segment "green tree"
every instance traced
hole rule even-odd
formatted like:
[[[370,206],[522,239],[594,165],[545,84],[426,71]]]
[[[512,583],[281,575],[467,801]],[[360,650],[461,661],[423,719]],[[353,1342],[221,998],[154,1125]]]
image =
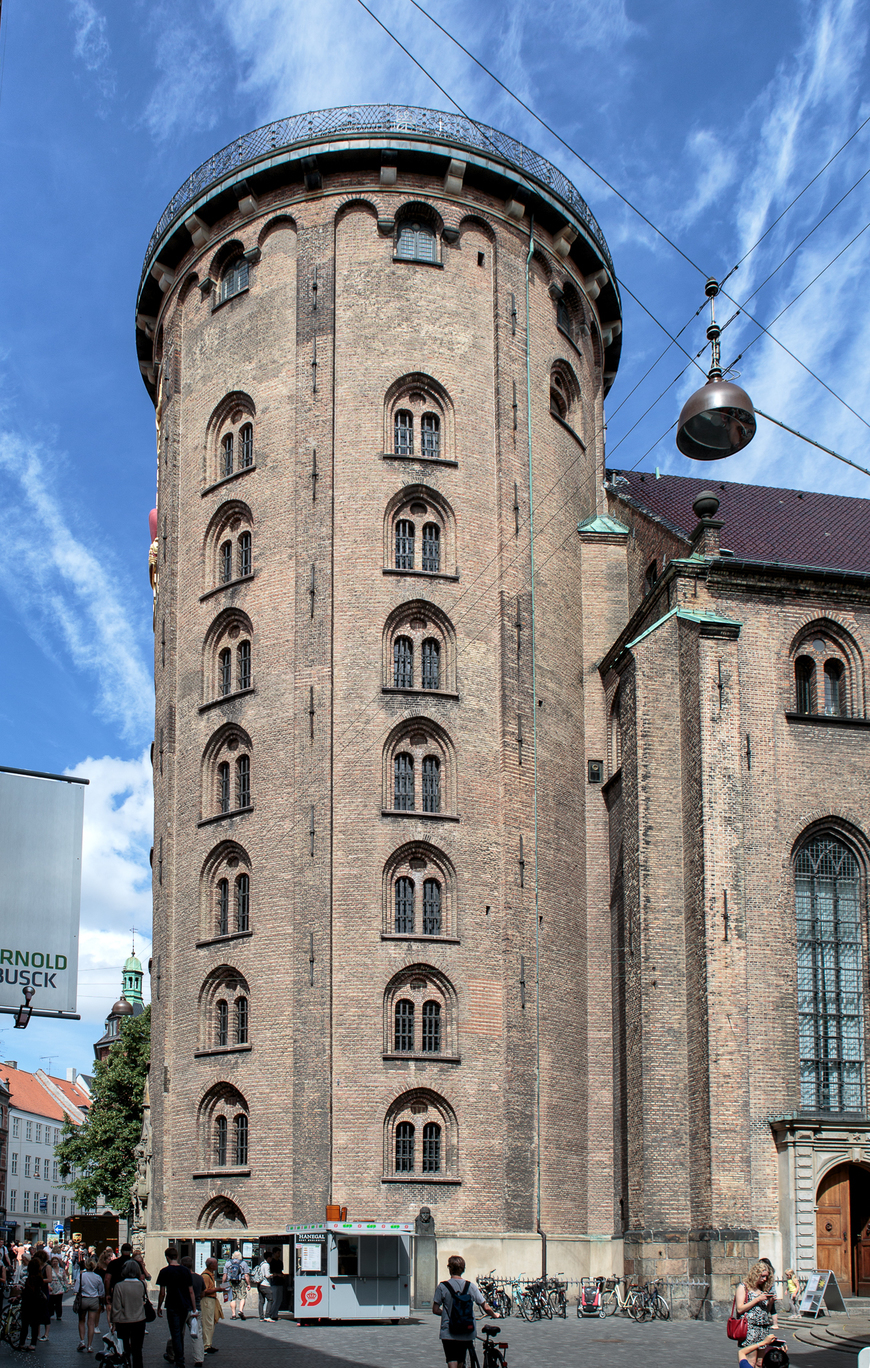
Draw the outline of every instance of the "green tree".
[[[86,1211],[93,1210],[100,1199],[116,1210],[126,1211],[130,1204],[130,1191],[136,1168],[134,1150],[141,1136],[144,1086],[150,1056],[150,1005],[140,1016],[122,1018],[119,1039],[104,1059],[96,1062],[91,1104],[85,1122],[78,1126],[66,1119],[56,1152],[64,1179],[74,1174],[71,1184],[77,1208]]]

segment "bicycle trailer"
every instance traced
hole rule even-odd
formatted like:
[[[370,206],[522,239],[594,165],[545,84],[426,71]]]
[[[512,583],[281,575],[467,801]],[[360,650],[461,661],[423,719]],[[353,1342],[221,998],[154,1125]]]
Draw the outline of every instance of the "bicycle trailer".
[[[604,1317],[605,1313],[602,1294],[603,1279],[583,1279],[580,1291],[580,1299],[578,1307],[578,1316],[583,1317]]]

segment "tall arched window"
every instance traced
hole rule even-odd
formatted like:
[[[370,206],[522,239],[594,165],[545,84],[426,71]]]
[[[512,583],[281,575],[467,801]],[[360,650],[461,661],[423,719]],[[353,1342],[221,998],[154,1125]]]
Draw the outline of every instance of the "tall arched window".
[[[436,413],[427,412],[421,416],[421,440],[422,454],[427,457],[437,459],[440,455],[440,418]]]
[[[229,884],[227,879],[220,879],[217,885],[218,923],[218,935],[229,935]]]
[[[396,412],[394,423],[395,453],[398,455],[409,456],[413,455],[413,416],[410,411],[402,409]]]
[[[224,697],[232,692],[232,652],[226,647],[219,653],[218,662],[218,672],[219,694]]]
[[[827,660],[824,669],[825,701],[825,714],[831,716],[839,716],[845,711],[844,702],[844,682],[845,674],[842,662],[835,660]]]
[[[244,690],[251,687],[251,641],[242,641],[237,648],[237,690]]]
[[[441,1169],[441,1127],[437,1123],[429,1122],[424,1125],[423,1134],[422,1173],[438,1173]]]
[[[253,465],[253,427],[249,422],[240,429],[239,469],[246,469]]]
[[[236,999],[235,1008],[235,1044],[248,1044],[249,1018],[249,1005],[247,997],[242,996]]]
[[[221,762],[217,768],[218,802],[218,812],[223,813],[230,812],[230,767],[228,762]]]
[[[823,1112],[856,1112],[863,1109],[864,1018],[863,1007],[863,961],[860,904],[860,871],[857,859],[844,843],[829,835],[813,837],[798,853],[795,866],[801,1107]]]
[[[236,808],[242,808],[250,806],[251,800],[250,769],[250,757],[244,754],[236,762]]]
[[[393,652],[394,659],[393,682],[393,688],[413,688],[413,647],[411,639],[405,636],[395,638]]]
[[[437,879],[426,879],[424,883],[423,896],[423,935],[439,935],[441,931],[441,886]]]
[[[232,542],[228,540],[221,544],[219,555],[219,570],[221,583],[229,583],[233,577],[233,546]]]
[[[411,1122],[401,1122],[396,1126],[395,1135],[395,1172],[414,1172],[414,1152],[415,1128]]]
[[[795,663],[796,701],[797,713],[810,715],[815,712],[815,674],[816,668],[814,660],[808,656],[799,656]]]
[[[413,1002],[407,999],[401,999],[395,1004],[394,1023],[394,1052],[410,1052],[414,1050],[414,1019],[415,1011]]]
[[[414,562],[415,525],[410,519],[397,519],[395,527],[395,568],[401,570],[414,570]]]
[[[436,813],[440,811],[440,762],[436,756],[425,756],[422,763],[422,790],[423,812]]]
[[[422,660],[421,683],[422,688],[438,690],[440,686],[440,644],[435,638],[426,638],[422,644]]]
[[[228,1005],[226,1001],[222,1000],[217,1003],[216,1022],[216,1043],[218,1047],[224,1047],[228,1045],[228,1023],[229,1019],[228,1010]]]
[[[229,433],[222,439],[221,446],[221,456],[220,475],[224,477],[232,475],[234,467],[234,437],[233,433]]]
[[[396,811],[413,811],[415,805],[414,764],[412,756],[404,752],[395,756],[394,763],[394,807]]]
[[[395,880],[395,933],[400,934],[412,934],[414,930],[414,885],[413,880],[404,876]]]
[[[236,930],[241,933],[250,930],[250,879],[248,874],[242,873],[237,877],[235,886],[236,896]]]
[[[437,573],[440,569],[440,527],[434,523],[426,523],[423,528],[422,551],[422,570]]]
[[[220,1168],[227,1166],[227,1118],[220,1114],[215,1121],[215,1165]]]
[[[235,1145],[235,1164],[239,1167],[246,1167],[248,1163],[248,1117],[244,1114],[239,1114],[234,1119]]]
[[[428,1000],[423,1004],[422,1021],[422,1052],[427,1053],[441,1053],[441,1004],[433,1000]]]
[[[244,532],[239,536],[238,547],[238,574],[240,578],[250,576],[252,572],[252,538],[250,532]]]

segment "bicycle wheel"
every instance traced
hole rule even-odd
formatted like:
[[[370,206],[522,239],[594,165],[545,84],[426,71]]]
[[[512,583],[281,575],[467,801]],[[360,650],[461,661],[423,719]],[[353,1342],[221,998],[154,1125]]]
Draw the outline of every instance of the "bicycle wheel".
[[[647,1315],[647,1310],[642,1295],[638,1295],[632,1299],[627,1307],[629,1313],[634,1320],[639,1323],[645,1320]]]
[[[499,1300],[499,1310],[503,1318],[509,1318],[512,1313],[512,1299],[506,1292],[502,1291]]]
[[[548,1296],[548,1301],[552,1308],[554,1316],[565,1318],[567,1317],[567,1298],[563,1289],[552,1289]]]
[[[653,1307],[654,1315],[664,1320],[670,1319],[670,1310],[668,1304],[658,1291],[653,1298]]]
[[[616,1288],[606,1295],[604,1302],[604,1308],[606,1316],[611,1316],[615,1314],[619,1306]]]
[[[517,1299],[515,1305],[520,1318],[528,1321],[533,1320],[531,1299],[528,1294],[521,1294]]]
[[[552,1320],[554,1313],[553,1307],[548,1296],[541,1292],[538,1296],[537,1301],[539,1308],[539,1317],[542,1316]]]

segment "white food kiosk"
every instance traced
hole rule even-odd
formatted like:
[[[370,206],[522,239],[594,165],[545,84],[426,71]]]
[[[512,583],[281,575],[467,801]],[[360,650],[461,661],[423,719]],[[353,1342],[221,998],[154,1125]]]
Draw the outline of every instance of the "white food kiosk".
[[[408,1318],[410,1314],[410,1240],[414,1230],[413,1223],[346,1221],[309,1225],[287,1225],[286,1234],[291,1237],[289,1294],[284,1301],[296,1319],[365,1320]]]

